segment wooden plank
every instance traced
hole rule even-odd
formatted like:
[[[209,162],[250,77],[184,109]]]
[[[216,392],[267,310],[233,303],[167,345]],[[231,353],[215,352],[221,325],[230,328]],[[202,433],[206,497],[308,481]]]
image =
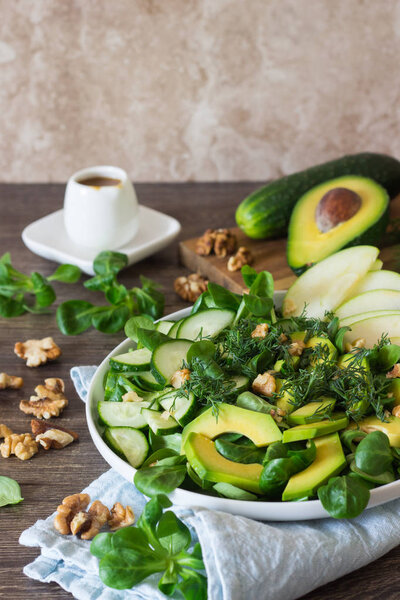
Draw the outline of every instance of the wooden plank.
[[[264,270],[270,271],[274,278],[276,289],[281,290],[287,289],[296,278],[286,262],[286,239],[268,240],[253,240],[247,237],[238,227],[230,229],[237,238],[239,246],[244,246],[250,250],[255,258],[252,266],[259,271]],[[181,263],[193,272],[198,272],[212,281],[226,287],[232,291],[239,293],[243,293],[244,287],[240,271],[232,273],[227,270],[227,259],[222,259],[215,256],[201,256],[196,254],[195,249],[197,238],[192,238],[179,243],[179,252]],[[380,256],[384,263],[384,269],[396,269],[396,252],[394,248],[384,247]],[[400,195],[391,204],[390,222],[400,217]]]

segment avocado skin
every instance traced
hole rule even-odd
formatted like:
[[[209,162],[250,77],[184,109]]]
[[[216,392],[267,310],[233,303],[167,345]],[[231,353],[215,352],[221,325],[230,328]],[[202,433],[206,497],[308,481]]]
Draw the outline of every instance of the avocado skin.
[[[335,160],[317,165],[274,181],[257,190],[251,194],[240,203],[236,212],[236,222],[248,237],[255,239],[264,239],[277,238],[286,236],[292,211],[298,200],[301,196],[314,187],[325,181],[346,175],[359,175],[371,178],[385,188],[392,199],[400,192],[400,161],[387,155],[374,153],[360,153],[352,155],[347,155]],[[370,235],[379,235],[379,228],[376,234],[370,231]]]

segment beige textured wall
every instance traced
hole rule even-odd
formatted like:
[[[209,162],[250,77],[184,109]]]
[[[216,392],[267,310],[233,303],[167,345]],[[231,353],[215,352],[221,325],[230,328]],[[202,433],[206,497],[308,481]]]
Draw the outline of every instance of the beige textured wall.
[[[63,181],[74,171],[86,165],[110,163],[124,167],[136,181],[161,181],[263,179],[285,173],[346,153],[368,149],[400,155],[400,1],[391,0],[0,0],[0,181]]]

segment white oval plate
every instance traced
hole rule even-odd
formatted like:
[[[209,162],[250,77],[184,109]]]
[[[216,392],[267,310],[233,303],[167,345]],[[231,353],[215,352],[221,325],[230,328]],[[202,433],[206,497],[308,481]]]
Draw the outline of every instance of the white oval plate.
[[[194,507],[199,506],[214,510],[223,511],[257,520],[284,521],[293,521],[326,518],[330,516],[322,506],[319,500],[299,502],[290,502],[242,501],[210,496],[178,488],[170,494],[171,501],[177,505]],[[132,345],[131,339],[127,339],[120,344],[105,358],[96,371],[90,386],[86,406],[86,415],[90,434],[96,447],[104,459],[120,474],[129,481],[133,481],[136,470],[112,451],[103,440],[101,435],[103,427],[99,423],[96,403],[104,397],[103,382],[104,377],[109,367],[109,359],[113,356],[127,351]],[[371,497],[367,509],[400,497],[400,480],[371,490]],[[190,307],[165,316],[162,320],[176,320],[189,315]],[[285,292],[276,292],[274,299],[277,306],[281,305]]]

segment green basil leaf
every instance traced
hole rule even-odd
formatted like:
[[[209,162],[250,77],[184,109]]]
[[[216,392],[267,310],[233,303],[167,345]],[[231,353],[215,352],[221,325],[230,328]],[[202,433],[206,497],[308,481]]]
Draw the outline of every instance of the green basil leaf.
[[[56,315],[57,324],[61,332],[66,335],[77,335],[88,329],[92,324],[92,317],[96,310],[101,309],[90,303],[82,300],[71,300],[63,303],[57,308]]]
[[[267,297],[261,297],[250,294],[244,294],[243,299],[245,306],[250,312],[256,316],[261,317],[269,317],[273,306],[273,302],[271,298]]]
[[[21,490],[19,484],[14,480],[8,477],[4,476],[0,476],[0,507],[5,506],[11,504],[15,504],[20,503],[23,499],[21,495]]]
[[[216,346],[212,341],[208,340],[203,340],[194,343],[191,345],[187,353],[187,360],[190,364],[195,358],[207,361],[214,358],[216,353]]]
[[[358,478],[346,476],[331,478],[326,486],[321,486],[318,490],[318,496],[325,510],[334,518],[353,518],[361,514],[368,504],[370,496],[370,492],[367,485]]]
[[[154,351],[158,346],[164,342],[169,341],[171,338],[167,335],[155,330],[139,328],[138,327],[137,332],[138,342],[151,351]]]
[[[156,329],[152,318],[148,316],[144,315],[139,315],[130,318],[126,323],[124,329],[125,335],[134,341],[138,343],[138,332],[138,328],[150,330]]]
[[[278,498],[281,494],[286,484],[290,478],[296,471],[294,463],[290,458],[277,458],[268,462],[261,473],[260,480],[260,487],[261,491],[271,498]]]
[[[400,362],[400,345],[394,344],[389,344],[379,349],[377,353],[376,360],[374,365],[381,371],[388,371],[393,368],[396,363]]]
[[[314,441],[310,440],[306,449],[298,450],[288,450],[287,456],[293,460],[298,468],[298,471],[305,469],[312,464],[316,457],[316,447]]]
[[[107,301],[114,305],[116,305],[122,302],[126,299],[128,295],[128,291],[126,287],[122,284],[118,284],[115,282],[110,288],[105,291],[105,294]]]
[[[375,476],[386,472],[391,466],[393,459],[388,436],[380,431],[375,431],[370,433],[360,441],[355,452],[355,463],[358,468],[368,474]]]
[[[154,319],[157,319],[161,317],[163,313],[165,300],[164,295],[156,290],[152,290],[148,291],[135,287],[137,288],[133,288],[131,292],[135,299],[138,305],[139,312],[148,315]]]
[[[264,461],[264,465],[271,461],[278,458],[286,458],[288,453],[288,445],[278,441],[273,443],[268,446]]]
[[[161,517],[157,526],[157,536],[161,545],[166,549],[171,556],[175,555],[189,547],[191,542],[191,535],[187,526],[179,519],[176,516],[172,511],[166,511]]]
[[[274,291],[274,284],[273,277],[270,272],[262,271],[257,276],[250,287],[249,294],[261,297],[265,297],[272,300]]]
[[[85,281],[83,285],[86,288],[93,291],[106,291],[112,285],[115,280],[115,277],[113,273],[107,273],[103,275],[97,275]]]
[[[104,584],[115,589],[129,589],[136,585],[154,573],[163,571],[165,567],[165,562],[159,559],[149,560],[148,556],[134,550],[122,548],[123,549],[114,550],[108,553],[100,560],[99,567],[99,575]]]
[[[165,458],[174,457],[178,456],[177,452],[170,448],[160,448],[154,452],[145,460],[141,466],[142,469]]]
[[[357,446],[353,441],[359,441],[368,435],[366,433],[357,429],[353,430],[345,430],[340,433],[340,437],[343,444],[347,447],[350,452],[355,453]]]
[[[113,540],[114,534],[110,533],[98,533],[93,539],[90,545],[90,553],[100,559],[108,553],[113,550]]]
[[[192,570],[187,569],[183,569],[180,574],[181,574],[183,580],[178,584],[178,588],[182,594],[185,600],[207,600],[207,578],[203,575]]]
[[[93,263],[93,268],[96,275],[105,275],[110,273],[115,275],[121,270],[128,265],[128,258],[125,254],[113,251],[103,251],[96,256]]]
[[[125,527],[112,534],[113,538],[113,549],[124,548],[134,550],[142,554],[152,554],[153,550],[149,545],[149,541],[145,531],[138,527]]]
[[[117,307],[111,307],[108,309],[93,315],[91,321],[93,326],[98,330],[104,333],[110,333],[108,334],[116,333],[124,327],[126,321],[129,316],[129,310],[127,306],[121,306]]]
[[[139,491],[146,495],[151,497],[160,494],[169,494],[183,483],[186,475],[186,469],[185,465],[177,465],[175,466],[157,466],[140,469],[135,473],[134,480],[135,485]]]
[[[177,571],[175,563],[172,560],[167,570],[163,575],[159,581],[158,586],[159,590],[164,594],[168,596],[173,594],[179,581],[179,575]]]
[[[15,298],[10,298],[0,295],[0,316],[8,318],[16,317],[26,312],[23,299],[23,295],[19,295]]]
[[[250,289],[256,279],[258,274],[256,270],[252,267],[248,265],[244,265],[241,270],[242,277],[244,282],[246,286]]]
[[[215,439],[215,448],[223,457],[234,462],[245,464],[262,463],[265,455],[265,449],[260,449],[253,445],[243,445],[226,441],[219,439]]]
[[[191,314],[194,314],[208,308],[207,301],[208,298],[212,298],[211,297],[207,290],[199,296],[193,305],[191,310]]]
[[[49,306],[55,301],[56,295],[52,287],[42,275],[34,271],[31,275],[31,279],[33,286],[33,292],[36,297],[36,307],[45,307]]]
[[[209,282],[207,288],[208,291],[214,303],[215,307],[220,308],[237,310],[239,306],[241,300],[241,296],[232,292],[221,286],[212,282]]]
[[[65,283],[76,283],[80,279],[81,275],[81,270],[77,266],[69,264],[60,265],[52,275],[48,277],[48,280],[51,281],[53,280]]]
[[[329,324],[327,328],[327,332],[330,340],[334,343],[337,334],[339,330],[339,319],[338,317],[334,317],[329,323]]]
[[[182,433],[177,433],[169,435],[159,435],[155,434],[150,430],[148,434],[149,436],[149,440],[152,450],[155,451],[162,448],[170,448],[178,454],[180,453],[182,437]]]

